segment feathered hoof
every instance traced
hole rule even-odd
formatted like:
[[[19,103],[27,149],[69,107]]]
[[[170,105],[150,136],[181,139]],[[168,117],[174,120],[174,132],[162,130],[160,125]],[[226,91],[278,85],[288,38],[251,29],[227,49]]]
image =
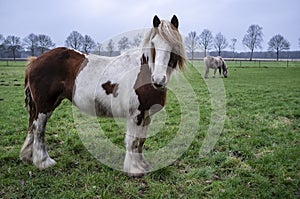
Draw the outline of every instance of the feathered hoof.
[[[34,162],[34,164],[38,169],[42,170],[55,165],[56,163],[56,161],[49,157],[48,156],[45,160],[41,161]]]
[[[130,177],[136,178],[140,178],[146,175],[146,173],[144,172],[138,171],[134,172],[136,171],[133,171],[129,172],[125,172],[126,175]]]

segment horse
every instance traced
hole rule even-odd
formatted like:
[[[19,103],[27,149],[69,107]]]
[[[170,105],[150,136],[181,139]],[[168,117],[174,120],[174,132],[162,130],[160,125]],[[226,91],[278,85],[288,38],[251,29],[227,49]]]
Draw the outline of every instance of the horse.
[[[45,132],[47,122],[53,112],[63,99],[68,99],[80,111],[95,116],[122,117],[126,119],[125,145],[126,151],[123,167],[124,172],[130,176],[143,176],[152,169],[143,154],[143,146],[148,133],[148,127],[151,121],[151,115],[165,107],[168,82],[174,70],[184,70],[186,59],[185,51],[181,35],[178,29],[179,23],[178,18],[174,14],[170,21],[161,20],[155,15],[153,19],[153,26],[145,36],[139,49],[134,51],[130,50],[114,58],[82,53],[73,49],[62,47],[55,48],[37,57],[29,58],[25,73],[25,106],[29,115],[27,136],[21,149],[20,158],[24,163],[31,163],[41,170],[57,164],[55,160],[50,157],[46,149]]]
[[[208,78],[209,71],[210,67],[212,69],[214,69],[214,73],[213,78],[215,78],[215,75],[218,68],[219,70],[219,77],[221,77],[221,70],[222,68],[224,78],[227,78],[227,67],[225,62],[223,58],[219,56],[215,57],[211,56],[208,56],[203,59],[204,63],[205,73],[205,78]]]

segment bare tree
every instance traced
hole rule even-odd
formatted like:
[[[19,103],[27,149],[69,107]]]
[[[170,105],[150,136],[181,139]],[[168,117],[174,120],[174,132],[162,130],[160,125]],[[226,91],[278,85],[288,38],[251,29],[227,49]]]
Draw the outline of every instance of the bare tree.
[[[258,25],[252,25],[248,28],[247,32],[244,37],[242,41],[245,46],[249,48],[251,52],[250,57],[250,61],[252,60],[253,54],[254,49],[259,48],[261,49],[262,48],[261,44],[263,40],[263,35],[262,30],[263,28]]]
[[[111,57],[114,50],[114,43],[112,39],[110,39],[108,44],[107,44],[106,48],[109,53],[109,57],[110,55]]]
[[[119,51],[122,51],[127,49],[130,48],[129,41],[129,39],[128,38],[124,36],[125,37],[123,37],[118,41],[118,45]]]
[[[204,57],[206,57],[207,51],[211,49],[212,47],[213,41],[213,37],[211,31],[207,29],[204,29],[202,33],[200,34],[199,39],[199,44],[204,50]]]
[[[0,35],[0,46],[1,48],[4,44],[4,41],[5,39],[3,35],[1,33]]]
[[[26,37],[23,40],[23,46],[27,49],[31,51],[31,56],[35,56],[35,50],[37,49],[38,45],[38,36],[32,33],[30,34]]]
[[[4,56],[3,55],[3,52],[5,48],[5,44],[4,43],[5,39],[3,35],[1,33],[0,36],[0,57]]]
[[[16,36],[10,35],[4,40],[4,45],[10,50],[11,50],[14,60],[15,60],[16,56],[16,53],[17,51],[22,49],[20,38]]]
[[[218,55],[221,56],[221,51],[225,49],[228,45],[228,43],[224,35],[221,34],[221,32],[217,34],[214,39],[214,46],[217,51],[218,51]]]
[[[139,33],[133,38],[133,42],[130,44],[134,47],[139,47],[141,43],[142,39],[142,35]]]
[[[96,45],[94,41],[90,36],[86,35],[85,35],[83,39],[82,47],[82,51],[86,53],[88,53],[93,49],[94,49]]]
[[[100,54],[101,56],[101,52],[103,49],[102,43],[97,42],[95,49],[96,53],[97,51],[99,56]]]
[[[235,52],[235,47],[237,40],[236,38],[232,38],[231,41],[231,45],[230,43],[229,47],[233,52],[233,57]]]
[[[191,58],[193,61],[194,57],[194,53],[198,47],[199,43],[199,37],[198,37],[196,32],[194,31],[191,32],[187,34],[189,35],[185,38],[185,46],[188,52],[191,53]]]
[[[38,49],[40,50],[41,54],[50,49],[54,47],[55,45],[52,41],[50,37],[48,35],[40,34],[38,36]]]
[[[65,45],[68,47],[72,48],[76,50],[81,50],[81,49],[83,45],[84,38],[80,33],[76,31],[72,31],[68,37],[67,38],[65,42]]]
[[[268,44],[269,46],[268,50],[275,51],[276,53],[276,58],[278,62],[279,56],[280,51],[285,50],[289,50],[290,48],[290,44],[282,35],[278,34],[274,36],[269,40]]]

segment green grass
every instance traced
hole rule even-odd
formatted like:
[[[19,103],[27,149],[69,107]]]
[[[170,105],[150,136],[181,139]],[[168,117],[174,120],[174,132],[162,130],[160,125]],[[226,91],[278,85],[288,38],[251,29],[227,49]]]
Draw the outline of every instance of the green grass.
[[[121,172],[110,168],[99,162],[89,153],[82,143],[76,129],[72,115],[71,103],[65,100],[53,114],[47,125],[46,136],[50,156],[58,162],[54,167],[40,171],[33,166],[23,164],[19,159],[19,152],[26,136],[27,122],[27,114],[24,108],[23,78],[24,74],[24,62],[20,65],[0,65],[0,198],[300,198],[300,86],[300,66],[298,62],[288,69],[283,61],[279,67],[276,62],[273,67],[250,67],[241,68],[228,61],[229,78],[223,79],[226,91],[227,111],[224,129],[217,143],[212,151],[204,157],[199,158],[199,151],[209,125],[211,111],[209,94],[205,83],[195,69],[203,70],[202,62],[194,62],[195,68],[191,67],[185,74],[193,88],[198,99],[201,118],[199,122],[199,130],[195,134],[195,138],[187,151],[171,165],[137,179],[128,177]],[[165,125],[160,132],[150,137],[145,144],[145,150],[156,150],[164,146],[174,137],[173,133],[178,128],[179,102],[175,95],[169,92],[166,110],[167,116]],[[116,124],[113,119],[99,119],[103,129],[112,142],[123,148],[124,129]],[[215,78],[207,81],[217,81]]]

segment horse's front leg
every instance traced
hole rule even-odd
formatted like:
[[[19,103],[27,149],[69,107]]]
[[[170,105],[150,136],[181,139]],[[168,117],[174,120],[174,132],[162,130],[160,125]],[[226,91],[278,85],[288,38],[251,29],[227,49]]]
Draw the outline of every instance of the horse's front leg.
[[[134,121],[130,119],[127,123],[127,130],[125,140],[126,149],[126,153],[124,163],[124,172],[125,172],[130,176],[132,176],[137,177],[142,176],[150,170],[150,164],[146,161],[142,151],[143,150],[143,146],[146,139],[148,127],[148,125],[144,126],[143,124],[139,125],[137,125]]]

